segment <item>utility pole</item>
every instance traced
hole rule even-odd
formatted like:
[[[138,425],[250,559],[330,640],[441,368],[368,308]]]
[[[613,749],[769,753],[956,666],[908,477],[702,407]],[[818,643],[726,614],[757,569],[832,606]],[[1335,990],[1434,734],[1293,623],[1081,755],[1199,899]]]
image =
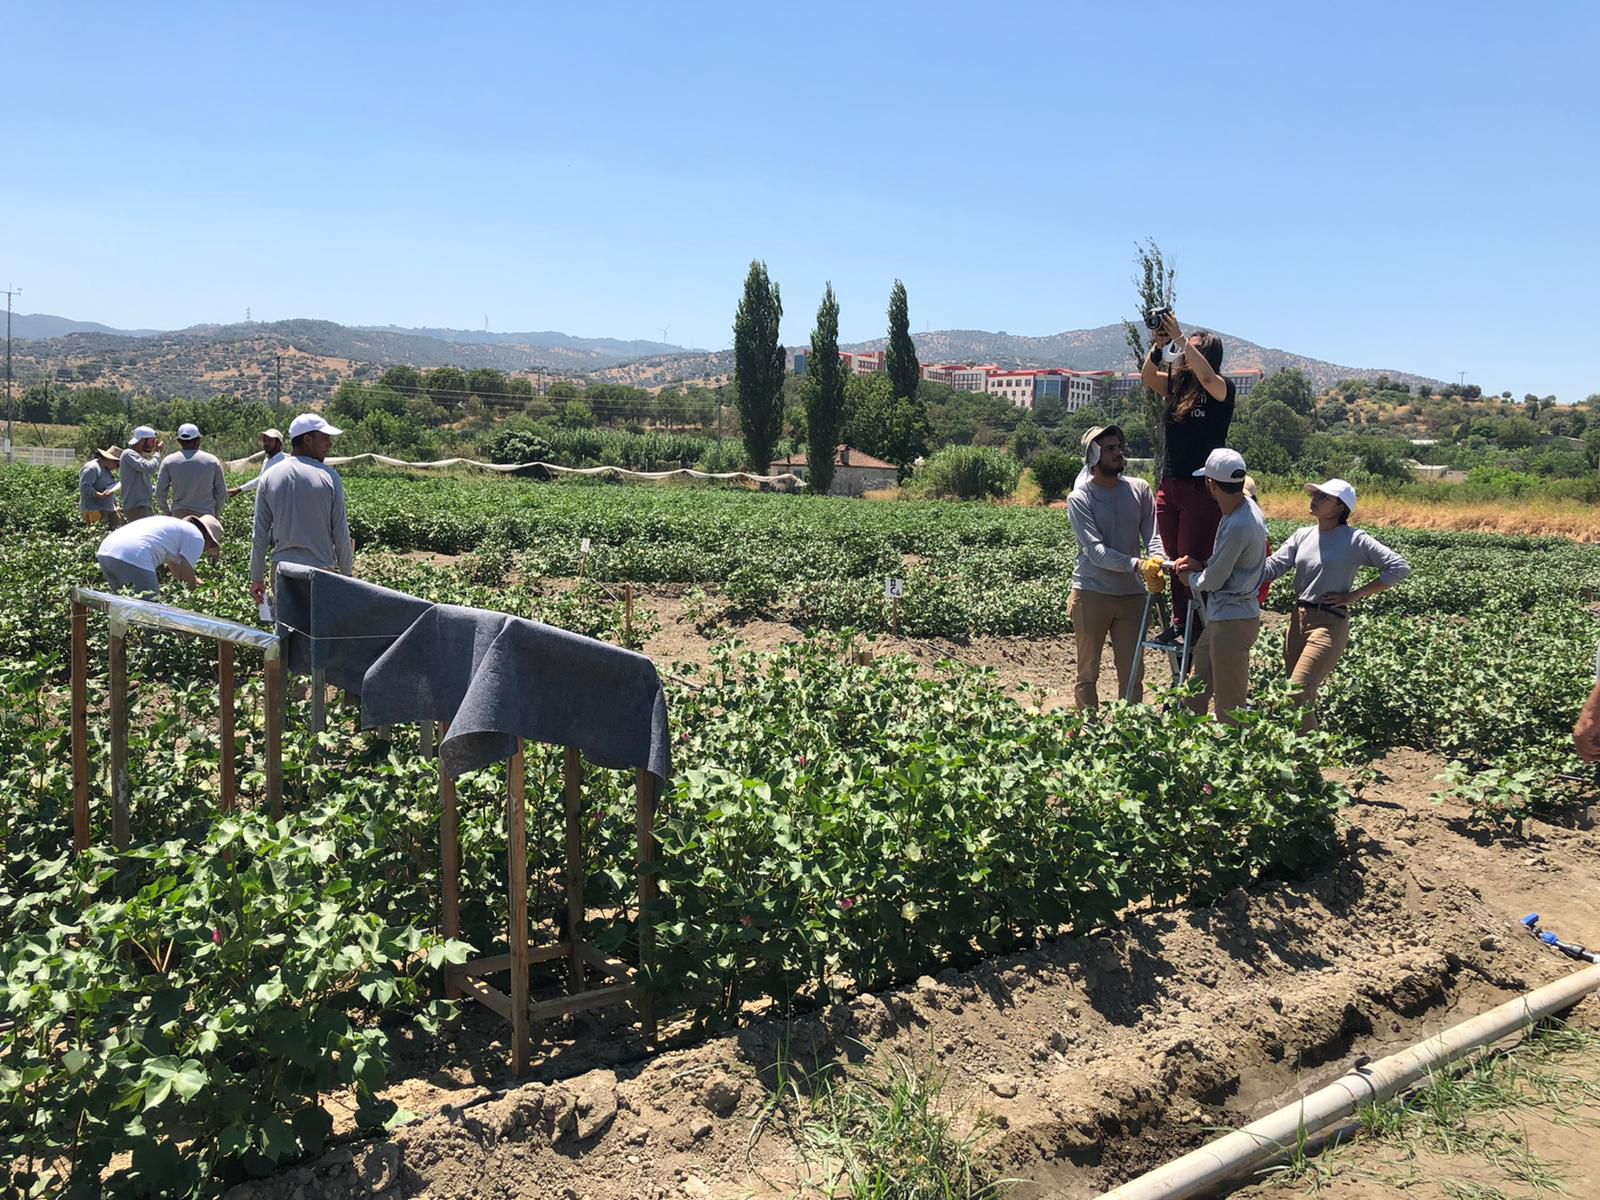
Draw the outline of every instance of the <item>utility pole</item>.
[[[14,458],[12,380],[11,320],[13,296],[20,294],[21,290],[12,285],[5,292],[7,300],[6,321],[6,345],[5,368],[6,390],[6,441],[5,450],[6,460],[9,464]]]
[[[281,423],[281,354],[275,354],[276,376],[274,398],[274,418]]]

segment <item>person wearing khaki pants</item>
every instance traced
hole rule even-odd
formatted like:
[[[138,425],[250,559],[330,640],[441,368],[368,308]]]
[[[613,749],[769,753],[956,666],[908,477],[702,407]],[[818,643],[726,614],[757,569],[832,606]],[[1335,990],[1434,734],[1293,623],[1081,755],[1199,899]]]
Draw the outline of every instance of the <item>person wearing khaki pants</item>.
[[[1124,479],[1125,442],[1122,430],[1115,425],[1091,428],[1082,438],[1085,466],[1067,501],[1069,522],[1078,546],[1068,606],[1076,645],[1075,704],[1087,710],[1098,706],[1097,683],[1106,639],[1110,637],[1118,681],[1118,697],[1126,696],[1141,667],[1138,644],[1141,639],[1146,585],[1141,573],[1143,548],[1153,541],[1157,554],[1161,545],[1155,534],[1155,502],[1149,485],[1143,479]],[[1142,683],[1135,683],[1134,695],[1142,701]]]
[[[1250,651],[1261,629],[1258,590],[1262,581],[1267,533],[1260,511],[1244,494],[1245,461],[1235,450],[1223,448],[1212,451],[1198,474],[1223,513],[1210,557],[1203,562],[1191,556],[1183,556],[1172,565],[1181,580],[1200,598],[1205,627],[1197,640],[1193,658],[1194,671],[1203,684],[1202,692],[1189,703],[1193,711],[1204,714],[1214,698],[1217,717],[1227,723],[1237,723],[1233,713],[1245,707],[1248,689]]]
[[[1266,562],[1263,576],[1269,584],[1293,568],[1296,600],[1285,642],[1285,665],[1290,680],[1299,685],[1298,700],[1304,710],[1302,728],[1316,729],[1315,699],[1349,642],[1349,607],[1399,583],[1411,573],[1408,562],[1365,532],[1347,524],[1358,500],[1354,486],[1337,478],[1306,487],[1316,525],[1298,528]],[[1351,591],[1356,576],[1364,567],[1378,570],[1378,579]]]
[[[1069,615],[1072,621],[1076,650],[1076,678],[1074,697],[1076,707],[1090,709],[1098,705],[1097,687],[1106,639],[1110,638],[1120,697],[1128,695],[1129,680],[1137,670],[1141,677],[1135,692],[1136,701],[1143,703],[1142,672],[1138,649],[1145,601],[1143,595],[1112,595],[1073,587],[1069,599]]]

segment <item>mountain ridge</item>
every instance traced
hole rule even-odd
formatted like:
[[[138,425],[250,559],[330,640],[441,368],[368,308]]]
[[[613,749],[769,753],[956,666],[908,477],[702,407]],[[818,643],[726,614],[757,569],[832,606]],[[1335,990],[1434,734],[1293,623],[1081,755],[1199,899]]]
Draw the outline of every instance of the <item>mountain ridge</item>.
[[[167,395],[199,395],[226,388],[260,390],[282,360],[296,381],[313,378],[318,389],[330,388],[338,379],[401,363],[426,368],[441,366],[490,367],[513,373],[542,373],[651,387],[726,380],[733,368],[732,351],[691,350],[651,341],[577,337],[555,331],[513,333],[455,330],[442,327],[352,326],[306,317],[266,323],[202,324],[175,331],[126,330],[44,314],[13,315],[14,354],[18,376],[49,374]],[[926,331],[912,336],[921,362],[993,362],[1004,367],[1058,367],[1077,370],[1132,370],[1120,323],[1041,336],[1014,335],[973,329]],[[1350,367],[1254,343],[1220,330],[1226,350],[1224,369],[1303,370],[1320,390],[1343,378],[1385,376],[1413,385],[1440,381],[1398,369]],[[847,344],[842,349],[865,352],[884,348],[885,337]],[[66,329],[41,339],[27,333]]]

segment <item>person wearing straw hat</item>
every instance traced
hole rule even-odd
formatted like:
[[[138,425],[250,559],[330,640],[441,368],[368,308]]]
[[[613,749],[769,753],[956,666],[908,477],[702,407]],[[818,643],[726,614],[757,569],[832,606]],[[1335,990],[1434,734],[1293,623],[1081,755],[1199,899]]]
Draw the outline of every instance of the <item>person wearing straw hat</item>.
[[[314,413],[297,415],[288,429],[293,455],[274,465],[270,473],[264,471],[257,491],[250,560],[251,595],[259,606],[268,592],[267,562],[293,562],[349,575],[353,574],[353,553],[342,481],[338,473],[323,463],[335,438],[343,432]]]
[[[244,484],[229,490],[229,497],[245,492],[255,492],[259,487],[262,479],[268,470],[287,457],[283,449],[284,441],[282,433],[275,428],[270,428],[260,433],[260,443],[264,458],[261,469],[257,476]]]
[[[1211,451],[1203,467],[1193,473],[1204,480],[1210,496],[1222,513],[1210,558],[1204,561],[1187,554],[1173,564],[1174,571],[1199,599],[1205,626],[1196,641],[1193,656],[1194,670],[1204,685],[1202,693],[1189,703],[1193,711],[1204,714],[1214,697],[1217,716],[1226,723],[1237,723],[1232,714],[1245,707],[1248,689],[1250,651],[1260,632],[1261,610],[1257,593],[1261,582],[1267,534],[1261,511],[1245,495],[1246,462],[1237,451],[1221,448]]]
[[[1349,607],[1393,586],[1408,577],[1411,568],[1404,558],[1365,532],[1347,524],[1357,504],[1356,489],[1345,480],[1335,478],[1306,487],[1316,524],[1298,528],[1266,562],[1264,577],[1269,584],[1293,568],[1296,600],[1285,639],[1285,663],[1289,678],[1299,686],[1298,700],[1304,708],[1303,729],[1315,729],[1314,698],[1347,647],[1349,636]],[[1358,589],[1351,590],[1358,573],[1366,567],[1379,571],[1377,577]]]
[[[163,515],[125,524],[102,540],[97,550],[97,562],[113,591],[130,590],[143,597],[160,600],[160,587],[157,572],[164,567],[178,580],[191,588],[199,583],[195,569],[202,555],[218,559],[223,533],[221,522],[215,516],[195,516],[181,519]]]
[[[1082,438],[1085,466],[1067,501],[1069,523],[1078,546],[1069,598],[1069,610],[1076,646],[1075,705],[1086,710],[1098,707],[1097,684],[1105,642],[1111,640],[1120,697],[1128,694],[1131,679],[1140,668],[1138,645],[1141,637],[1147,585],[1140,571],[1148,554],[1161,556],[1161,544],[1155,533],[1154,493],[1144,480],[1125,478],[1125,436],[1119,425],[1091,427]]]
[[[119,473],[124,521],[134,521],[153,515],[154,491],[161,462],[160,451],[164,445],[154,428],[142,425],[135,428],[129,440],[128,447],[121,452],[119,463]]]
[[[180,517],[203,515],[219,516],[228,496],[222,465],[216,457],[200,449],[201,433],[196,424],[186,423],[178,428],[179,451],[163,459],[157,480],[155,502],[160,513]]]
[[[113,470],[120,462],[121,451],[115,447],[96,449],[89,460],[80,471],[80,513],[85,523],[104,523],[115,529],[123,522],[117,506],[116,493],[119,485]]]

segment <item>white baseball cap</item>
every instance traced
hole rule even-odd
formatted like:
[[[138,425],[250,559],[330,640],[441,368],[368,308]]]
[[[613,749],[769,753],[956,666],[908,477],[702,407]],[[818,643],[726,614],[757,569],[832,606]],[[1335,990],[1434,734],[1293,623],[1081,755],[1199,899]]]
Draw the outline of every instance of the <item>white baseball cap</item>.
[[[1356,507],[1357,495],[1355,488],[1347,481],[1337,478],[1331,478],[1320,484],[1305,486],[1309,495],[1323,494],[1331,496],[1343,503],[1348,512],[1353,513]]]
[[[1193,472],[1193,477],[1206,477],[1219,482],[1242,484],[1247,474],[1245,460],[1237,451],[1224,447],[1212,451],[1208,457],[1204,467]]]
[[[147,438],[154,438],[158,437],[157,431],[150,427],[142,424],[134,429],[128,443],[129,447],[138,443],[138,442]]]
[[[178,440],[183,441],[197,440],[201,438],[201,432],[196,424],[190,423],[185,423],[180,425],[177,431]]]
[[[312,413],[303,413],[294,418],[289,429],[290,441],[307,433],[321,432],[331,436],[340,436],[343,431],[325,421],[320,415]]]
[[[282,432],[275,428],[269,428],[261,431],[260,437],[270,438],[282,442],[284,439]]]

